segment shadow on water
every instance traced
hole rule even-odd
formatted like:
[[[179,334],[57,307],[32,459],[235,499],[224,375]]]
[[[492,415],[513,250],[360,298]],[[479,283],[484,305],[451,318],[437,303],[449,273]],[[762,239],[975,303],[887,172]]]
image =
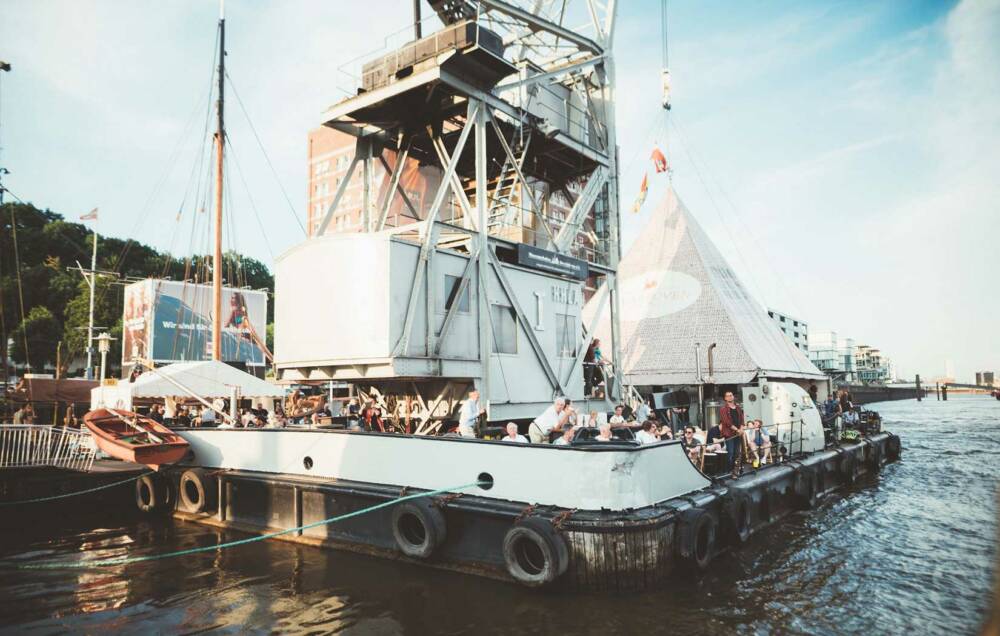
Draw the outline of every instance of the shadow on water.
[[[983,622],[990,599],[991,569],[996,557],[996,494],[1000,458],[1000,402],[968,398],[939,402],[901,402],[879,405],[888,427],[902,436],[904,460],[886,468],[881,476],[859,482],[846,496],[831,496],[811,513],[797,513],[753,539],[744,549],[721,556],[707,574],[697,579],[680,577],[658,591],[628,596],[539,592],[493,581],[372,558],[271,541],[173,559],[86,570],[12,571],[10,562],[83,560],[158,553],[221,542],[244,536],[169,519],[152,520],[129,515],[85,515],[64,518],[40,512],[0,526],[0,631],[13,633],[100,632],[124,630],[130,633],[293,633],[422,634],[513,633],[802,633],[972,633]],[[965,448],[971,452],[953,455],[946,452]]]

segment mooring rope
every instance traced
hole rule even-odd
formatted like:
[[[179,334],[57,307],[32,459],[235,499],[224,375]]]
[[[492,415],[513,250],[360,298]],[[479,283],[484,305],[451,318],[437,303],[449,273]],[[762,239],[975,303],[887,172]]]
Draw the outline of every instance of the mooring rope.
[[[279,531],[224,543],[152,555],[129,557],[122,557],[84,562],[69,562],[16,564],[6,563],[18,569],[46,570],[51,569],[76,569],[111,566],[166,559],[198,553],[231,548],[345,520],[398,504],[410,500],[438,495],[482,485],[484,482],[478,481],[455,487],[451,487],[404,496],[365,508],[300,526]]]
[[[0,507],[4,506],[19,505],[35,503],[62,499],[98,491],[135,481],[146,475],[153,473],[153,469],[127,479],[102,485],[94,488],[51,496],[15,501],[0,501]]]

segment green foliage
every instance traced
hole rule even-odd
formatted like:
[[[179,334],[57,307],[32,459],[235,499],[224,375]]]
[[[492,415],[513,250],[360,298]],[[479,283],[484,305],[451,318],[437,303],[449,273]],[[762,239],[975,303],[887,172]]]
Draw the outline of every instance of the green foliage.
[[[37,370],[55,362],[57,345],[61,342],[63,364],[85,355],[89,300],[89,287],[78,272],[67,269],[79,265],[89,269],[94,235],[85,224],[68,221],[55,212],[39,209],[30,204],[8,203],[0,207],[0,330],[0,349],[10,337],[16,341],[9,355],[20,364],[25,362],[24,338],[27,334],[29,363]],[[209,257],[177,258],[137,242],[102,236],[98,248],[97,270],[114,271],[122,277],[164,277],[176,280],[192,279],[202,282],[210,280]],[[114,339],[108,358],[111,375],[121,360],[121,321],[123,288],[119,281],[99,277],[95,297],[95,327],[109,330]],[[229,251],[224,257],[223,268],[225,285],[273,289],[274,279],[265,264]],[[272,320],[274,303],[268,302],[268,321]],[[27,318],[21,322],[21,296]],[[14,241],[16,229],[18,259],[15,259]],[[19,259],[21,281],[20,292],[17,279]]]
[[[59,323],[48,308],[43,306],[36,306],[31,309],[25,319],[12,333],[13,345],[11,349],[11,357],[17,362],[23,364],[27,363],[33,369],[42,369],[46,363],[54,363],[56,359],[56,352],[61,335],[61,331]]]

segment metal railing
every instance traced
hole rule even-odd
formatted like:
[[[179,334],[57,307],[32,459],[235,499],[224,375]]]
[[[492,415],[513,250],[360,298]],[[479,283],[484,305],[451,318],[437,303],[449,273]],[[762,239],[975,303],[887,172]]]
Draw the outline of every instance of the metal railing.
[[[84,472],[91,470],[96,454],[96,447],[89,432],[59,427],[30,425],[0,424],[0,468],[49,466]]]

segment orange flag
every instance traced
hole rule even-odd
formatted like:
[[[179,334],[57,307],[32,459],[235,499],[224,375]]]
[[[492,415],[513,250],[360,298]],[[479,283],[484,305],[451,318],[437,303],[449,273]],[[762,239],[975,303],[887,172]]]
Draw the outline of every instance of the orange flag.
[[[666,172],[668,169],[668,164],[665,156],[658,148],[654,148],[651,155],[651,159],[653,162],[656,173]]]
[[[632,209],[633,213],[638,213],[646,198],[648,190],[648,174],[644,173],[640,188],[640,191],[633,205]]]

